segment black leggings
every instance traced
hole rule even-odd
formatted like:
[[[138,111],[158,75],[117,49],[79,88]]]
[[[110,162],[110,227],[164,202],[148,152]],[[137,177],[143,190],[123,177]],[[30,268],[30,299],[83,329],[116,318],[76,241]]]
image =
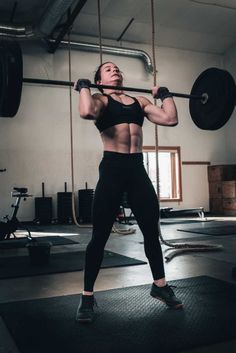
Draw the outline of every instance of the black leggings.
[[[159,217],[159,206],[156,193],[143,165],[143,157],[142,153],[127,154],[105,151],[104,156],[99,167],[99,179],[96,187],[93,206],[93,232],[91,240],[88,245],[86,250],[84,283],[84,291],[93,291],[93,287],[100,268],[104,253],[104,249],[120,206],[122,202],[123,193],[127,191],[128,202],[140,228],[144,237],[144,245],[145,253],[149,262],[154,281],[165,276],[164,270],[163,257],[158,235],[159,231],[158,223]]]

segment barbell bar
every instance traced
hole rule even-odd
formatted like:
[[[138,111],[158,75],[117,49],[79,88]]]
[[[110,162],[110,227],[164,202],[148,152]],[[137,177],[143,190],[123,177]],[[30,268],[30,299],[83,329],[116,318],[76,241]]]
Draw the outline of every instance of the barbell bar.
[[[194,83],[190,94],[171,92],[174,97],[185,98],[189,99],[189,108],[191,117],[193,121],[200,129],[209,130],[216,130],[224,126],[231,116],[235,107],[236,93],[236,88],[234,80],[232,76],[228,71],[213,67],[207,69],[201,73]],[[20,103],[22,87],[22,83],[27,83],[47,85],[73,86],[74,82],[32,78],[23,78],[23,62],[21,49],[19,43],[11,39],[5,39],[0,40],[0,117],[14,117],[18,110]],[[91,84],[91,88],[115,89],[119,90],[137,92],[150,94],[153,92],[149,89],[130,87]]]
[[[152,94],[152,90],[150,89],[139,88],[123,86],[103,85],[90,83],[92,84],[88,85],[92,88],[101,89],[108,89],[121,90],[126,91],[143,93]],[[23,82],[26,83],[44,84],[49,85],[70,86],[74,86],[74,82],[55,80],[40,79],[28,78],[23,78]],[[205,103],[207,100],[205,95],[204,94],[200,95],[188,94],[172,92],[169,92],[175,97],[185,98],[192,99],[197,99],[201,100]]]

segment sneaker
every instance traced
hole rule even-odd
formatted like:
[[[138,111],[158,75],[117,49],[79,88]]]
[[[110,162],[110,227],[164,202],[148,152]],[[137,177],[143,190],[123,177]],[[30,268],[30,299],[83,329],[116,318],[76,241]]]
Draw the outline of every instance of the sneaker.
[[[94,312],[93,307],[96,302],[94,296],[82,295],[81,298],[80,303],[77,310],[76,317],[76,321],[83,323],[89,323],[93,322],[94,318]]]
[[[179,309],[183,307],[181,300],[176,297],[171,287],[167,284],[163,287],[160,287],[156,286],[153,282],[151,290],[150,295],[155,298],[158,299],[166,304],[170,307],[177,309]]]

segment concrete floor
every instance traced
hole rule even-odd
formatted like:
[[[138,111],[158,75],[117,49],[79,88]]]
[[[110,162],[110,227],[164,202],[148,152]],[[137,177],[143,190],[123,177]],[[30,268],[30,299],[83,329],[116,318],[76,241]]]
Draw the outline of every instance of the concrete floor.
[[[201,234],[187,233],[177,229],[209,226],[211,222],[200,222],[200,219],[193,219],[199,223],[178,224],[185,219],[172,219],[163,219],[161,227],[164,239],[178,241],[179,238],[185,241],[204,240],[204,243],[222,244],[225,250],[218,252],[190,253],[178,256],[165,264],[166,276],[168,280],[178,279],[202,275],[208,275],[220,279],[234,283],[236,282],[231,276],[232,266],[236,266],[236,235],[220,236],[209,236]],[[9,279],[4,279],[0,280],[0,303],[29,299],[33,299],[81,293],[83,287],[83,272],[79,271],[75,272]],[[150,283],[153,282],[148,264],[141,266],[130,266],[117,268],[101,269],[96,283],[95,290],[97,291]],[[33,236],[60,234],[81,242],[75,245],[53,246],[51,253],[84,250],[91,236],[91,229],[87,228],[79,228],[73,225],[53,225],[51,226],[42,226],[42,230],[38,230],[32,233]],[[131,257],[146,261],[143,249],[142,241],[143,241],[142,235],[137,225],[131,227],[137,231],[133,234],[127,235],[120,235],[116,233],[112,233],[108,241],[106,249]],[[203,347],[182,352],[183,353],[236,353],[236,338],[234,341]],[[2,320],[0,318],[0,353],[19,353],[13,342]],[[1,250],[0,257],[8,256],[23,255],[27,254],[27,249],[10,249],[8,250]],[[224,225],[229,222],[236,222],[236,217],[227,218],[213,217],[220,225]],[[168,248],[163,245],[163,253]],[[116,225],[119,227],[128,227],[123,225]],[[209,217],[207,221],[213,221]]]

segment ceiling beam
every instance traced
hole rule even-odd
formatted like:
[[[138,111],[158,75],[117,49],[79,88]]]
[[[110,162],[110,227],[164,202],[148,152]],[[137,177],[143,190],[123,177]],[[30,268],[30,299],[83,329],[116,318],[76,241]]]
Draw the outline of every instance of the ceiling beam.
[[[88,0],[79,0],[77,4],[72,12],[69,16],[67,21],[63,27],[62,28],[54,42],[55,43],[52,43],[48,42],[49,46],[48,51],[51,53],[55,53],[55,52],[66,34],[70,31],[74,21],[83,7],[87,1]]]

